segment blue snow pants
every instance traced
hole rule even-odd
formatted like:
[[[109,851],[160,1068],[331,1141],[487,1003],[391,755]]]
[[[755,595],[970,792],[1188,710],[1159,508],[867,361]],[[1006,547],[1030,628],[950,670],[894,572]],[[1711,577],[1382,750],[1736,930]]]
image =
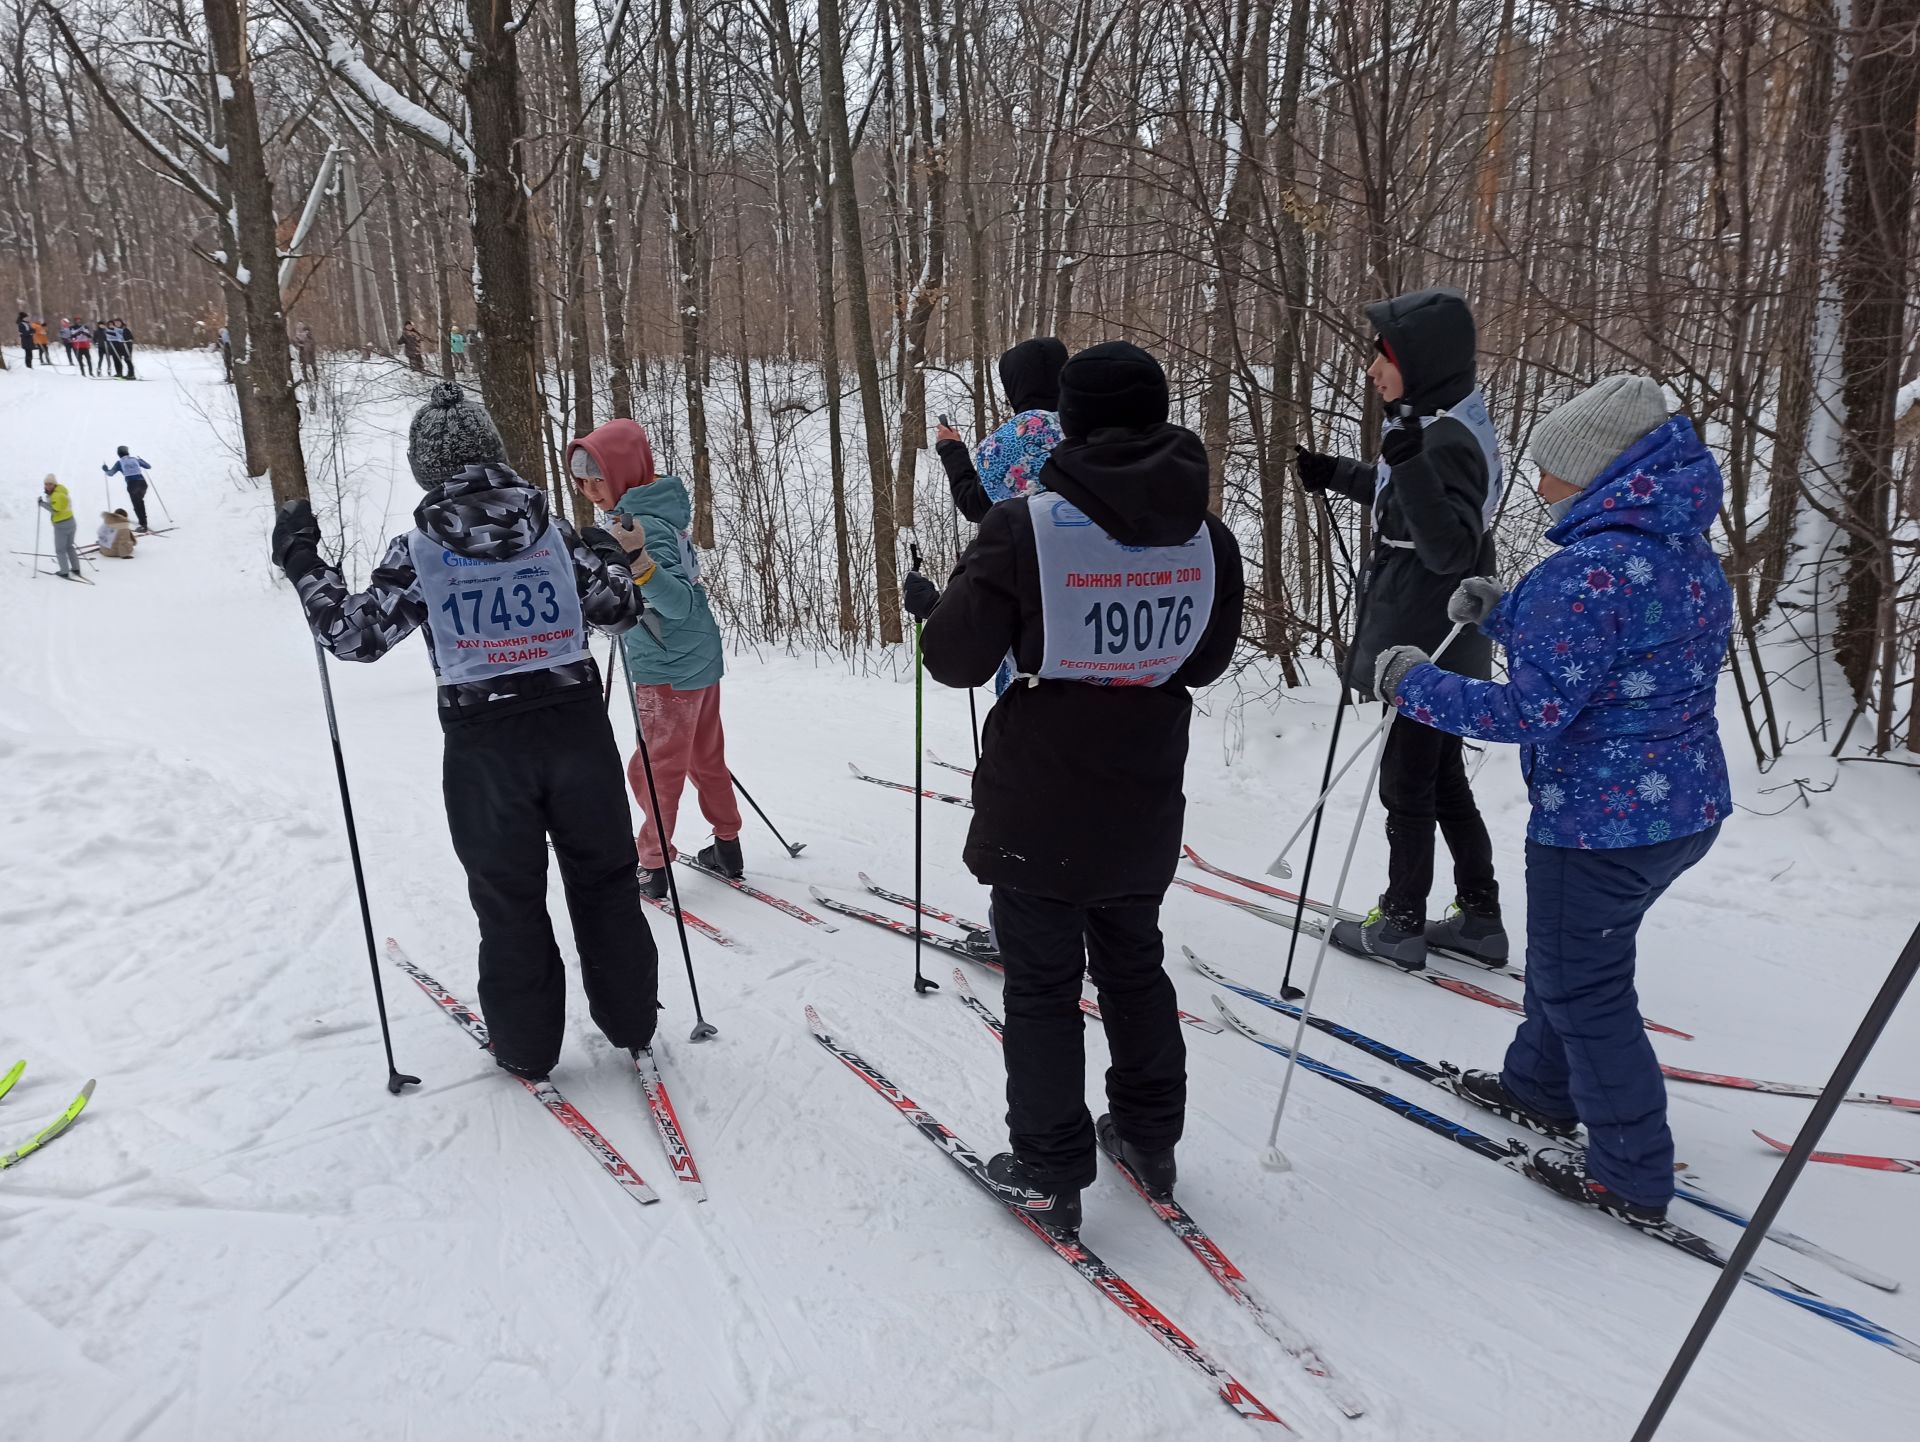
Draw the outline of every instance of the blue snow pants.
[[[1640,1015],[1634,986],[1636,933],[1648,910],[1674,881],[1706,854],[1718,836],[1718,827],[1653,845],[1603,851],[1526,844],[1527,934],[1525,1016],[1506,1054],[1501,1080],[1518,1100],[1549,1117],[1577,1117],[1588,1130],[1588,1174],[1631,1203],[1665,1207],[1674,1193],[1674,1144],[1667,1124],[1664,1080]]]

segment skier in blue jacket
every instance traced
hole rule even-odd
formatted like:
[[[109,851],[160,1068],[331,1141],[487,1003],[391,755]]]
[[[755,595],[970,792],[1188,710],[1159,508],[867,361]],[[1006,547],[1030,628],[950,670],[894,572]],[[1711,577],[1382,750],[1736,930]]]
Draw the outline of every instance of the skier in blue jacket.
[[[1715,712],[1715,685],[1730,638],[1731,593],[1707,534],[1721,505],[1723,479],[1686,417],[1669,415],[1663,388],[1644,376],[1605,379],[1557,409],[1536,427],[1530,448],[1553,522],[1546,537],[1560,548],[1502,595],[1496,582],[1478,577],[1463,580],[1448,608],[1453,620],[1477,624],[1508,652],[1506,682],[1476,680],[1440,670],[1417,647],[1391,647],[1378,660],[1377,690],[1405,717],[1460,736],[1520,745],[1532,806],[1527,842],[1527,1012],[1498,1073],[1466,1072],[1461,1085],[1471,1100],[1570,1142],[1577,1122],[1586,1126],[1587,1148],[1553,1147],[1536,1151],[1531,1173],[1558,1192],[1638,1225],[1659,1223],[1673,1192],[1673,1155],[1663,1079],[1638,1011],[1634,982],[1635,936],[1651,905],[1711,848],[1732,802]]]
[[[120,474],[123,478],[138,521],[138,529],[141,534],[150,534],[150,528],[144,502],[149,485],[147,474],[152,466],[142,458],[132,455],[128,447],[122,444],[118,449],[115,461],[103,464],[101,469],[106,475]]]

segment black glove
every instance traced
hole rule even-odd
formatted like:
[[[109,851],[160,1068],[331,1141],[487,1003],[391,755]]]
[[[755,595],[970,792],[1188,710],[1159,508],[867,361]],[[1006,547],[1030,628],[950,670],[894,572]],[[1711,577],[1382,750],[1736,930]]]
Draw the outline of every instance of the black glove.
[[[309,502],[305,498],[288,501],[276,513],[272,536],[271,559],[291,578],[306,571],[319,561],[318,550],[321,534]]]
[[[904,609],[918,621],[925,622],[932,614],[942,598],[939,590],[924,574],[911,570],[903,582],[902,595]]]
[[[1423,448],[1423,431],[1421,422],[1418,417],[1409,415],[1403,419],[1398,427],[1386,431],[1382,441],[1381,456],[1390,467],[1397,467],[1419,455]]]
[[[1332,483],[1336,474],[1338,459],[1332,456],[1308,451],[1305,447],[1296,445],[1296,458],[1294,464],[1303,488],[1309,492],[1324,492]]]

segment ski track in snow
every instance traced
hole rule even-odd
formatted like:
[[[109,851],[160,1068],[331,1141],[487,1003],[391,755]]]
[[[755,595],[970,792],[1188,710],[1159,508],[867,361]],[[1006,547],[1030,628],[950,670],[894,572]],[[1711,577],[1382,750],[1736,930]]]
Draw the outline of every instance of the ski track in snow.
[[[9,550],[30,544],[39,475],[60,474],[88,531],[106,493],[97,468],[122,441],[146,455],[179,528],[81,588],[0,564],[0,771],[7,785],[0,853],[0,1065],[30,1063],[0,1112],[5,1138],[43,1125],[90,1075],[100,1091],[74,1130],[0,1179],[0,1391],[19,1439],[552,1438],[1242,1437],[1245,1426],[1013,1223],[806,1034],[805,1001],[983,1155],[1005,1145],[998,1052],[951,995],[914,996],[906,943],[857,925],[827,936],[689,873],[686,904],[743,941],[734,953],[692,937],[704,1003],[722,1036],[698,1047],[670,922],[649,916],[663,956],[662,1054],[711,1201],[677,1198],[634,1078],[590,1024],[576,986],[558,1085],[664,1196],[637,1209],[397,971],[383,971],[398,1063],[426,1083],[389,1098],[312,654],[293,594],[267,562],[268,498],[243,482],[199,412],[227,412],[212,356],[148,353],[142,383],[104,386],[55,367],[0,374],[0,420],[16,462],[0,493]],[[1475,1442],[1628,1433],[1714,1276],[1309,1076],[1298,1079],[1282,1141],[1297,1170],[1279,1177],[1258,1166],[1281,1063],[1237,1037],[1188,1034],[1192,1098],[1182,1199],[1256,1284],[1368,1398],[1368,1416],[1349,1424],[1110,1174],[1087,1194],[1087,1240],[1253,1391],[1311,1437]],[[1732,820],[1717,850],[1665,900],[1642,935],[1641,987],[1650,1010],[1700,1037],[1654,1042],[1676,1064],[1817,1082],[1825,1077],[1910,925],[1920,779],[1860,766],[1809,810]],[[726,711],[734,766],[806,856],[792,861],[748,818],[748,863],[758,884],[804,903],[809,883],[857,898],[857,872],[911,887],[911,799],[850,780],[844,760],[904,781],[913,768],[911,684],[814,656],[731,658]],[[473,1004],[475,929],[441,816],[439,735],[424,650],[414,641],[377,666],[331,668],[378,929]],[[1743,1287],[1662,1433],[1699,1442],[1912,1436],[1912,1365]],[[1327,689],[1236,715],[1227,693],[1203,697],[1189,773],[1189,836],[1209,858],[1255,875],[1316,787],[1330,713]],[[1761,1260],[1903,1332],[1920,1335],[1920,1246],[1910,1181],[1831,1168],[1805,1176],[1783,1220],[1910,1283],[1888,1297],[1770,1246]],[[1497,1064],[1510,1019],[1334,954],[1319,996],[1329,1014],[1434,1059]],[[1777,1165],[1747,1129],[1792,1135],[1805,1103],[1674,1085],[1678,1149],[1716,1191],[1751,1207]],[[1166,905],[1166,931],[1255,985],[1277,983],[1286,932],[1179,892]],[[388,476],[403,403],[369,418],[362,551],[405,525],[412,487]],[[1478,778],[1517,926],[1524,796],[1511,752],[1496,752]],[[986,903],[957,858],[967,815],[926,807],[928,899],[973,914]],[[1920,1003],[1909,1002],[1859,1081],[1870,1090],[1920,1090]],[[1825,1146],[1912,1153],[1912,1119],[1848,1108]],[[971,755],[965,703],[929,687],[927,740],[945,755]],[[1312,1054],[1404,1093],[1411,1081],[1319,1035]],[[1740,801],[1769,809],[1747,761],[1730,697],[1723,718]],[[1207,983],[1171,961],[1184,1007],[1209,1015]],[[1376,819],[1360,840],[1362,889],[1385,856]],[[1421,1094],[1418,1101],[1504,1136],[1463,1103]],[[558,884],[549,888],[563,952],[572,955]],[[703,839],[690,797],[679,842]],[[1344,842],[1351,791],[1327,834]],[[1106,1062],[1090,1028],[1089,1075]]]

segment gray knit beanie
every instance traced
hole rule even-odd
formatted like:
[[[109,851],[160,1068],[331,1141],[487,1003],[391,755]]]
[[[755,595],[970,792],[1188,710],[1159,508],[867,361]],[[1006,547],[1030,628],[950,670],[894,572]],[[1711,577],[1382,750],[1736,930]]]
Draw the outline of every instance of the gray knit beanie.
[[[504,445],[487,411],[478,403],[469,399],[458,384],[443,381],[434,385],[425,404],[415,413],[410,428],[407,457],[416,481],[425,489],[440,485],[465,466],[484,462],[505,463]]]
[[[1663,386],[1647,376],[1620,374],[1603,379],[1562,404],[1534,426],[1528,452],[1539,469],[1583,490],[1634,444],[1667,422],[1671,412]]]

